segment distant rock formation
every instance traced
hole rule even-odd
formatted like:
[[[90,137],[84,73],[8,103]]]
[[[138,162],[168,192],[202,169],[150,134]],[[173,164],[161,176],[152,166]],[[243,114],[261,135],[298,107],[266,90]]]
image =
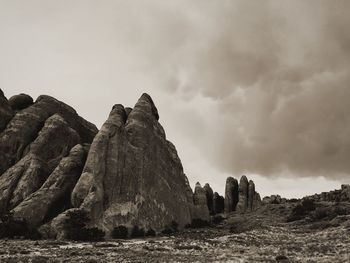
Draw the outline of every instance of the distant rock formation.
[[[267,196],[263,198],[262,203],[265,204],[282,204],[287,202],[287,199],[285,198],[283,198],[279,195],[270,195],[272,196]]]
[[[327,192],[323,192],[319,194],[311,195],[313,196],[308,196],[305,198],[309,198],[315,200],[313,201],[330,202],[345,202],[345,201],[349,202],[350,200],[350,184],[343,184],[342,186],[341,184],[341,189],[331,191]]]
[[[208,183],[207,182],[203,188],[205,192],[207,201],[207,204],[210,214],[213,214],[214,213],[213,204],[213,200],[214,194],[212,189]]]
[[[239,200],[239,190],[238,181],[232,177],[228,177],[226,181],[225,192],[225,212],[228,213],[229,213],[236,210],[236,207]]]
[[[209,209],[207,203],[207,199],[205,190],[202,188],[199,182],[197,182],[195,186],[195,188],[193,198],[195,209],[193,217],[195,219],[201,219],[205,221],[209,221]]]
[[[219,214],[224,212],[224,197],[219,195],[216,191],[213,196],[213,210],[214,214]]]

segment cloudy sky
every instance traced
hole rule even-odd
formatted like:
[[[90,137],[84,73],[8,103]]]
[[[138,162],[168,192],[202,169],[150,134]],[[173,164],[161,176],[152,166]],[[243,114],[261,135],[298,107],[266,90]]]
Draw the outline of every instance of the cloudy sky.
[[[0,0],[0,86],[8,97],[21,92],[30,94],[35,98],[41,94],[49,94],[73,106],[81,115],[99,126],[105,121],[113,104],[119,103],[132,107],[143,92],[149,93],[157,105],[168,139],[175,144],[192,185],[197,181],[210,183],[216,191],[223,192],[226,177],[245,174],[256,182],[257,190],[263,195],[279,193],[287,197],[297,197],[340,187],[341,182],[350,184],[350,1],[328,0],[291,1],[179,0],[174,1],[154,0],[127,1],[123,0]]]

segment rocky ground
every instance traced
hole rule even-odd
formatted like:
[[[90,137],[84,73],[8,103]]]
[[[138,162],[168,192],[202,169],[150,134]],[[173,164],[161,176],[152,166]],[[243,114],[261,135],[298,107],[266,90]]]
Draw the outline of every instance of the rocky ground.
[[[350,262],[350,215],[343,215],[337,216],[331,220],[323,219],[316,222],[310,222],[306,219],[287,223],[286,218],[295,204],[281,204],[279,205],[265,205],[257,211],[243,215],[231,215],[224,221],[214,227],[186,230],[173,236],[142,239],[122,240],[108,240],[104,242],[92,243],[87,243],[47,240],[32,241],[24,240],[0,240],[0,262],[135,262]]]

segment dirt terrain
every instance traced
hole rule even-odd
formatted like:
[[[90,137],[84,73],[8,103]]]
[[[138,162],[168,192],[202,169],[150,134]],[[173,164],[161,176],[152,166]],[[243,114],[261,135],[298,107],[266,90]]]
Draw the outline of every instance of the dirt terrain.
[[[350,262],[350,215],[337,215],[332,218],[326,217],[312,222],[306,217],[300,220],[287,223],[285,218],[296,204],[279,205],[266,205],[254,212],[239,215],[233,214],[229,216],[222,222],[212,227],[193,229],[188,229],[180,233],[168,236],[140,239],[118,240],[107,240],[103,242],[88,243],[48,240],[31,241],[27,240],[0,240],[0,262],[83,262],[87,263],[98,262]]]

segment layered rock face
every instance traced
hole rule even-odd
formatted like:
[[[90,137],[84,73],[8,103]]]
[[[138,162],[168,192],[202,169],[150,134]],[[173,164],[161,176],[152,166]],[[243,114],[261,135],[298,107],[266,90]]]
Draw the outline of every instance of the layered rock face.
[[[136,225],[145,229],[152,229],[159,231],[174,221],[183,226],[191,222],[193,202],[189,200],[188,189],[188,182],[174,146],[166,139],[164,130],[158,121],[158,112],[150,96],[143,94],[133,109],[128,113],[122,105],[114,105],[109,117],[95,138],[91,146],[83,172],[72,193],[72,203],[75,207],[89,211],[92,221],[92,225],[97,226],[109,234],[117,225],[123,225],[129,227]]]

